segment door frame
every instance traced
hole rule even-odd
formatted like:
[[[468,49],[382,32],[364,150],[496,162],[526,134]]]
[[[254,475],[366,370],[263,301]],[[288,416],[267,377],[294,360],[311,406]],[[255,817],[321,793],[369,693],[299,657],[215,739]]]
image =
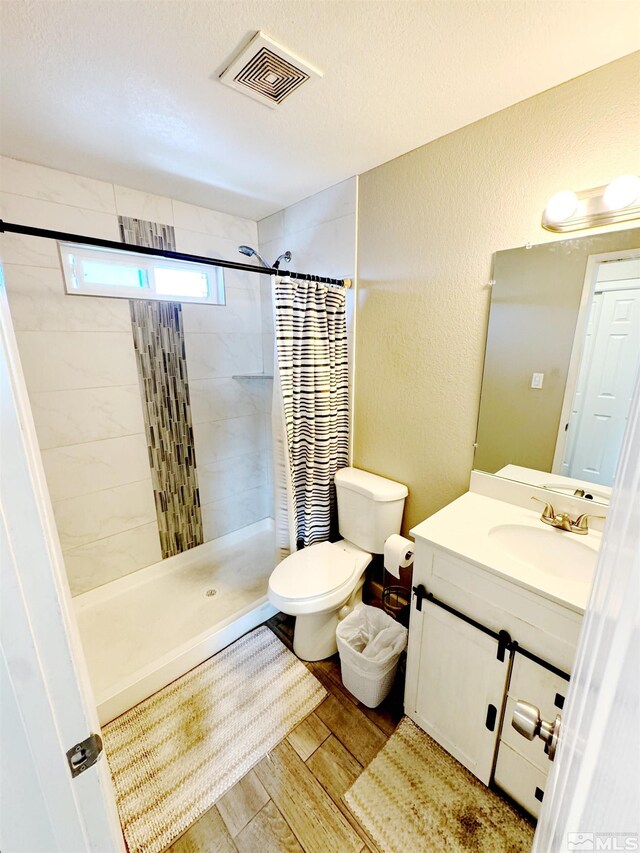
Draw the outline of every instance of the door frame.
[[[595,292],[598,265],[604,261],[636,259],[640,258],[640,248],[634,248],[625,250],[589,255],[588,257],[572,347],[560,416],[551,473],[560,475],[565,449],[567,433],[564,426],[569,422],[572,406],[580,373],[585,342],[585,338],[593,296]]]
[[[31,410],[0,265],[0,419],[3,439],[0,443],[0,543],[2,547],[2,629],[0,643],[31,755],[24,757],[34,769],[59,851],[92,851],[124,853],[125,848],[117,812],[114,790],[104,753],[94,766],[72,779],[66,752],[91,734],[100,732],[98,717],[75,616]],[[23,813],[14,816],[16,821],[28,819],[29,802]]]

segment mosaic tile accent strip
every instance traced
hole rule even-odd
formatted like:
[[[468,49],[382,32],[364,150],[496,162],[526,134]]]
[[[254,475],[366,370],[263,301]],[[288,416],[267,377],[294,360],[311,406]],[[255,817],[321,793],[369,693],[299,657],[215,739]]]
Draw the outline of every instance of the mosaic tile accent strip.
[[[172,251],[176,251],[175,230],[173,226],[128,217],[118,216],[121,238],[124,242],[141,246]]]
[[[165,559],[204,542],[191,414],[181,304],[172,302],[145,300],[130,300],[131,321],[145,418],[145,426],[162,553]],[[142,226],[135,233],[135,244],[175,250],[173,228],[139,220],[125,220]],[[133,243],[120,217],[121,234]],[[151,244],[150,239],[159,241]]]

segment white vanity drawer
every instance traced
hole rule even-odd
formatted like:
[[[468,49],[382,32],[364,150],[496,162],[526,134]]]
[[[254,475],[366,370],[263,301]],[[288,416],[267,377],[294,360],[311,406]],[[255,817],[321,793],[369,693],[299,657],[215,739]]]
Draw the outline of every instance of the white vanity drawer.
[[[525,700],[535,705],[539,708],[544,719],[554,719],[557,714],[562,712],[569,685],[568,681],[520,654],[516,652],[508,692],[515,700]]]
[[[546,775],[539,769],[513,750],[502,741],[499,746],[498,755],[494,777],[495,783],[531,814],[537,818],[539,814],[542,798],[546,784]]]

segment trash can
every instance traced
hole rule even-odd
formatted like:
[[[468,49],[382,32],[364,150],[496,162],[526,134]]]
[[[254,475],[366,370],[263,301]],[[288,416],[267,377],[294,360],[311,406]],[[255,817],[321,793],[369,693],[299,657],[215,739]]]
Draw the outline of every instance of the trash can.
[[[366,605],[360,604],[343,620],[337,625],[336,636],[340,658],[343,684],[357,699],[370,708],[377,707],[388,695],[393,685],[400,656],[407,644],[408,630],[380,609]]]

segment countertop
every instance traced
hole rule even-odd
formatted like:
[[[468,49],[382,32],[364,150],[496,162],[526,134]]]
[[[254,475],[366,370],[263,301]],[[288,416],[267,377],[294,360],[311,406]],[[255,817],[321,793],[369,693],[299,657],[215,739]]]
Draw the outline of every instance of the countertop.
[[[578,613],[583,614],[588,600],[602,537],[598,531],[590,530],[586,536],[556,529],[540,521],[540,509],[526,509],[519,506],[472,492],[468,492],[411,530],[413,538],[425,540],[446,551]],[[496,533],[496,528],[515,524],[529,530],[510,529]],[[512,544],[506,547],[499,537],[503,532]],[[521,534],[523,540],[521,553],[518,538]],[[553,550],[553,560],[550,559],[549,549]]]

